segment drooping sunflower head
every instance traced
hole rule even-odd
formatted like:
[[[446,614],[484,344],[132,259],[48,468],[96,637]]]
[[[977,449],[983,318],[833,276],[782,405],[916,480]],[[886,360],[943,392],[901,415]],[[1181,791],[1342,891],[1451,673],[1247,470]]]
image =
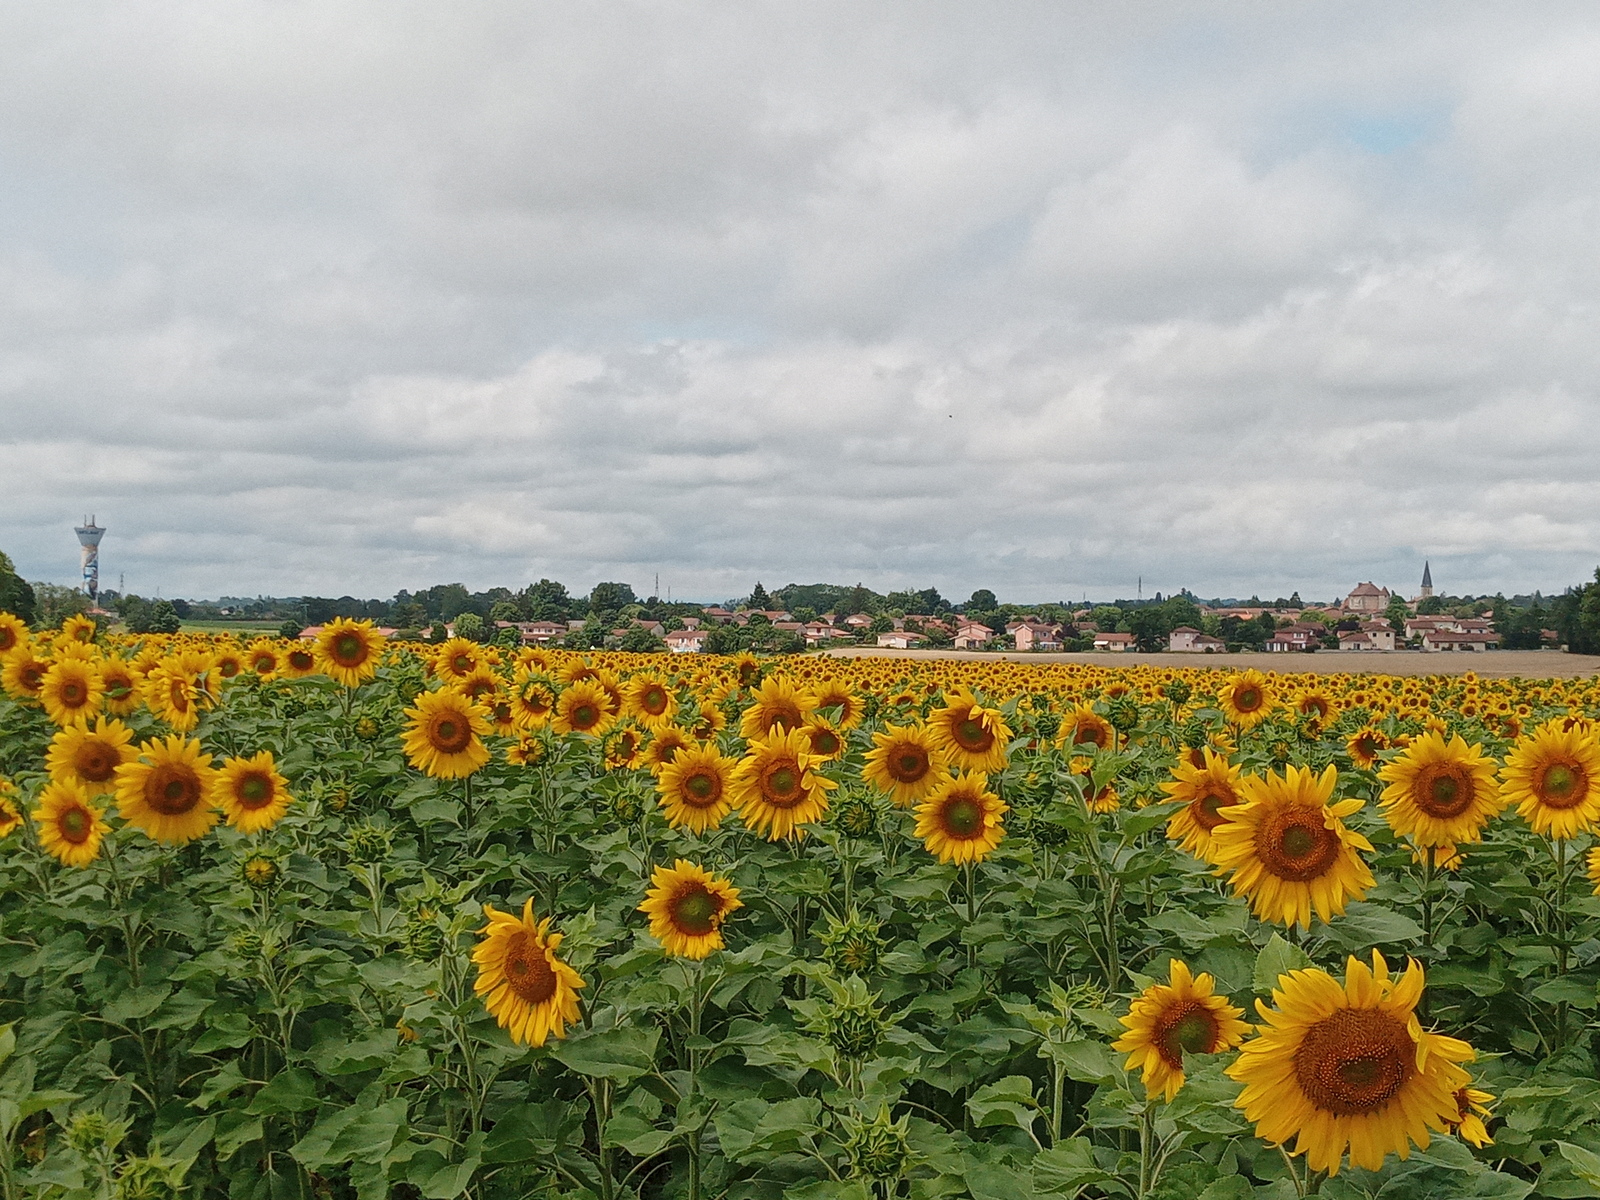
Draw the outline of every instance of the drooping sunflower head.
[[[1363,807],[1359,798],[1331,802],[1338,775],[1331,765],[1318,777],[1309,768],[1290,767],[1282,774],[1243,777],[1237,786],[1244,803],[1220,810],[1225,822],[1211,831],[1211,861],[1228,873],[1235,893],[1248,898],[1258,919],[1309,927],[1312,912],[1325,921],[1342,912],[1349,900],[1361,898],[1376,883],[1360,852],[1373,850],[1368,840],[1346,827],[1342,819]]]
[[[483,905],[488,922],[472,957],[479,970],[474,988],[496,1020],[516,1044],[540,1047],[551,1037],[564,1038],[566,1026],[580,1017],[576,993],[587,984],[569,965],[556,956],[563,935],[549,932],[550,918],[535,922],[530,898],[520,917]]]
[[[1179,841],[1185,851],[1204,861],[1211,861],[1212,832],[1226,821],[1223,810],[1242,802],[1238,789],[1240,770],[1225,757],[1206,747],[1199,754],[1202,764],[1198,766],[1186,758],[1180,758],[1173,768],[1174,780],[1161,786],[1169,799],[1185,803],[1167,822],[1167,836]]]
[[[832,761],[843,757],[847,747],[842,731],[817,712],[803,728],[813,753],[823,761]]]
[[[103,840],[111,828],[103,821],[104,811],[96,806],[82,787],[72,781],[54,780],[41,791],[32,816],[41,848],[67,866],[84,867],[98,857]]]
[[[357,687],[375,675],[385,641],[370,620],[355,620],[339,617],[323,626],[314,643],[318,664],[323,672],[343,686]]]
[[[799,729],[805,725],[816,708],[815,696],[803,691],[785,677],[775,675],[764,680],[754,690],[750,704],[741,717],[740,735],[747,740],[759,740],[775,733],[785,733]]]
[[[1331,719],[1337,711],[1336,704],[1331,695],[1319,688],[1309,688],[1299,692],[1294,701],[1295,712],[1303,719],[1315,726],[1319,726]]]
[[[214,772],[209,754],[203,753],[200,742],[177,734],[144,742],[139,749],[139,757],[118,767],[115,778],[118,811],[125,821],[156,841],[182,845],[206,834],[218,820],[218,812],[209,799]]]
[[[888,795],[898,807],[910,807],[919,801],[949,776],[945,756],[932,732],[920,723],[903,726],[888,726],[873,733],[874,748],[866,754],[862,775],[865,780]]]
[[[231,757],[211,777],[211,802],[225,814],[226,822],[244,833],[251,834],[269,829],[286,814],[291,801],[287,780],[277,771],[272,753],[264,750],[251,757]]]
[[[602,764],[609,770],[634,769],[642,764],[646,737],[641,730],[627,723],[614,727],[602,740]]]
[[[451,688],[419,693],[413,706],[405,710],[408,721],[403,737],[403,748],[412,766],[435,778],[461,778],[473,774],[489,761],[490,753],[481,739],[489,733],[488,712]]]
[[[657,789],[663,814],[670,825],[699,834],[717,826],[732,808],[734,801],[733,779],[738,766],[737,761],[721,754],[713,747],[686,746],[677,752],[671,761],[663,765],[658,774]]]
[[[1567,839],[1600,826],[1600,739],[1579,729],[1564,729],[1559,721],[1549,721],[1518,741],[1509,753],[1501,775],[1505,801],[1518,804],[1517,811],[1536,833],[1558,839]]]
[[[928,716],[928,727],[953,768],[970,772],[996,773],[1004,769],[1007,761],[1007,750],[1012,733],[999,710],[984,706],[973,693],[963,688],[956,688],[946,694],[944,707],[935,710]]]
[[[1347,1152],[1351,1165],[1377,1171],[1389,1153],[1408,1155],[1412,1144],[1427,1145],[1429,1129],[1442,1133],[1461,1122],[1456,1093],[1470,1082],[1460,1063],[1474,1058],[1474,1050],[1462,1041],[1423,1030],[1414,1012],[1424,988],[1423,971],[1413,959],[1399,978],[1391,977],[1382,955],[1373,951],[1372,966],[1350,957],[1343,985],[1319,968],[1299,970],[1280,976],[1272,995],[1273,1006],[1256,1005],[1264,1020],[1257,1037],[1245,1043],[1227,1074],[1245,1085],[1235,1103],[1256,1126],[1257,1136],[1270,1143],[1294,1142],[1294,1153],[1305,1155],[1310,1169],[1336,1175]]]
[[[1214,995],[1214,978],[1209,974],[1193,975],[1187,965],[1176,958],[1169,963],[1169,984],[1151,984],[1133,1003],[1130,1013],[1119,1020],[1128,1029],[1112,1047],[1127,1054],[1126,1070],[1141,1069],[1143,1084],[1148,1095],[1160,1093],[1169,1104],[1185,1082],[1184,1054],[1213,1054],[1238,1046],[1249,1032],[1249,1026],[1242,1020],[1243,1010],[1230,1005],[1226,997]]]
[[[1275,704],[1274,691],[1266,676],[1252,668],[1236,674],[1219,688],[1218,697],[1219,706],[1230,721],[1242,729],[1253,728],[1269,717]]]
[[[548,723],[555,708],[557,697],[554,687],[545,676],[537,674],[520,674],[514,683],[511,694],[511,707],[513,719],[518,728],[525,730],[537,729]]]
[[[580,734],[595,737],[602,737],[616,720],[616,711],[612,706],[609,695],[596,679],[583,679],[571,684],[563,690],[557,699],[555,711],[551,721],[552,728],[559,734]]]
[[[110,793],[115,790],[115,773],[121,765],[138,757],[132,746],[132,731],[120,721],[97,718],[92,728],[85,723],[66,726],[53,736],[45,762],[52,778],[76,782],[91,796]]]
[[[942,862],[969,863],[987,858],[1003,839],[1005,831],[1001,818],[1009,807],[987,788],[987,775],[965,772],[944,780],[919,803],[916,809],[915,835],[923,840],[926,848]]]
[[[780,840],[794,834],[804,825],[820,819],[827,809],[827,793],[838,785],[815,770],[823,761],[810,752],[809,741],[803,730],[797,729],[752,742],[736,773],[733,786],[743,821],[752,829],[766,832],[770,840]]]
[[[738,889],[729,882],[686,860],[679,859],[672,868],[658,866],[654,869],[651,888],[637,909],[650,917],[650,932],[670,955],[700,960],[724,946],[721,928],[730,913],[741,906]]]
[[[1389,747],[1390,743],[1386,735],[1376,728],[1368,726],[1359,730],[1346,741],[1346,749],[1353,763],[1359,767],[1370,769],[1378,763],[1381,752]]]
[[[1419,846],[1435,847],[1480,841],[1483,827],[1506,806],[1496,779],[1496,764],[1477,744],[1469,747],[1458,734],[1447,740],[1441,735],[1432,731],[1412,739],[1404,752],[1380,768],[1379,778],[1388,785],[1380,796],[1383,814],[1392,830]]]

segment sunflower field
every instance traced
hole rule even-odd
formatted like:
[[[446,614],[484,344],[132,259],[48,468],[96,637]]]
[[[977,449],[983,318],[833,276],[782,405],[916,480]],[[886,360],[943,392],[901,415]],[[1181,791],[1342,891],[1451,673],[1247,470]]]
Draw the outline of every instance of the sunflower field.
[[[681,1198],[685,1200],[1098,1197],[1183,1199],[1600,1196],[1600,851],[1600,683],[964,661],[585,654],[470,643],[386,644],[369,625],[337,620],[306,641],[102,635],[87,620],[40,632],[0,614],[0,1181],[4,1200]]]

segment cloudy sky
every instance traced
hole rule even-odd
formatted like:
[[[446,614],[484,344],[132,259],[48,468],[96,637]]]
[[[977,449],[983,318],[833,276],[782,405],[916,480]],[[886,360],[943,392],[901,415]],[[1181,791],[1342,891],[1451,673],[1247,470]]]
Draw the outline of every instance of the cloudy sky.
[[[105,526],[103,581],[151,595],[389,593],[448,580],[479,588],[553,576],[582,591],[603,578],[704,599],[819,579],[1036,600],[1191,588],[1201,594],[1330,596],[1367,577],[1412,592],[1425,557],[1446,591],[1555,590],[1592,574],[1600,551],[1600,7],[1490,4],[718,3],[6,3],[0,16],[0,543],[30,579],[74,580],[74,522],[91,509]]]

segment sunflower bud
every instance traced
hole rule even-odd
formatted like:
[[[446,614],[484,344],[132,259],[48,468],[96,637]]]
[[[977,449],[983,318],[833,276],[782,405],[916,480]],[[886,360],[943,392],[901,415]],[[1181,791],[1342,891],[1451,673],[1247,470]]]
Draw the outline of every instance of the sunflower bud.
[[[1130,696],[1120,696],[1110,702],[1107,709],[1107,718],[1114,728],[1125,734],[1137,726],[1140,719],[1140,709],[1138,703]]]
[[[361,716],[354,722],[354,732],[356,737],[362,741],[370,743],[376,740],[382,732],[379,723],[373,718],[369,716]]]
[[[853,793],[836,802],[827,814],[827,822],[845,834],[855,837],[869,837],[878,833],[879,819],[879,810],[870,798],[859,793]]]
[[[881,933],[881,922],[869,916],[864,916],[852,909],[843,923],[830,914],[827,927],[820,935],[823,961],[840,974],[870,976],[878,970],[881,958],[887,947]]]
[[[180,1195],[187,1166],[161,1153],[159,1147],[148,1156],[134,1156],[125,1160],[119,1169],[115,1182],[114,1200],[175,1200]]]
[[[444,930],[439,927],[436,910],[422,905],[408,918],[402,933],[402,948],[409,957],[417,961],[431,961],[437,959],[444,950],[446,939]]]
[[[388,858],[391,848],[391,838],[387,829],[368,822],[364,822],[351,828],[346,838],[346,851],[353,862],[368,864],[380,862]]]
[[[113,1153],[127,1132],[127,1123],[110,1121],[101,1111],[92,1109],[76,1112],[67,1128],[67,1142],[72,1149],[85,1156],[101,1156]]]
[[[239,868],[241,879],[252,888],[265,892],[270,891],[278,886],[282,878],[282,867],[276,858],[262,854],[254,854],[242,861]]]
[[[857,975],[853,975],[844,983],[826,979],[830,997],[819,1007],[809,1027],[821,1033],[842,1058],[852,1061],[863,1061],[871,1057],[893,1024],[885,1015],[877,994],[868,993],[864,981]]]
[[[904,1115],[897,1121],[891,1121],[888,1106],[883,1106],[872,1122],[851,1116],[841,1118],[845,1132],[844,1149],[852,1178],[892,1184],[904,1178],[916,1158],[909,1143],[909,1114]]]

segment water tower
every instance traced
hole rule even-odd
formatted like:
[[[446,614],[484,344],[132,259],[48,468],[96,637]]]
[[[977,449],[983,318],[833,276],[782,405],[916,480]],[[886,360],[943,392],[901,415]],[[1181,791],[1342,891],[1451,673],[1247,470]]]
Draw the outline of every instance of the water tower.
[[[95,524],[95,520],[93,516],[87,518],[84,525],[74,528],[81,546],[82,574],[82,586],[89,596],[92,604],[97,604],[99,585],[98,547],[106,529]]]

